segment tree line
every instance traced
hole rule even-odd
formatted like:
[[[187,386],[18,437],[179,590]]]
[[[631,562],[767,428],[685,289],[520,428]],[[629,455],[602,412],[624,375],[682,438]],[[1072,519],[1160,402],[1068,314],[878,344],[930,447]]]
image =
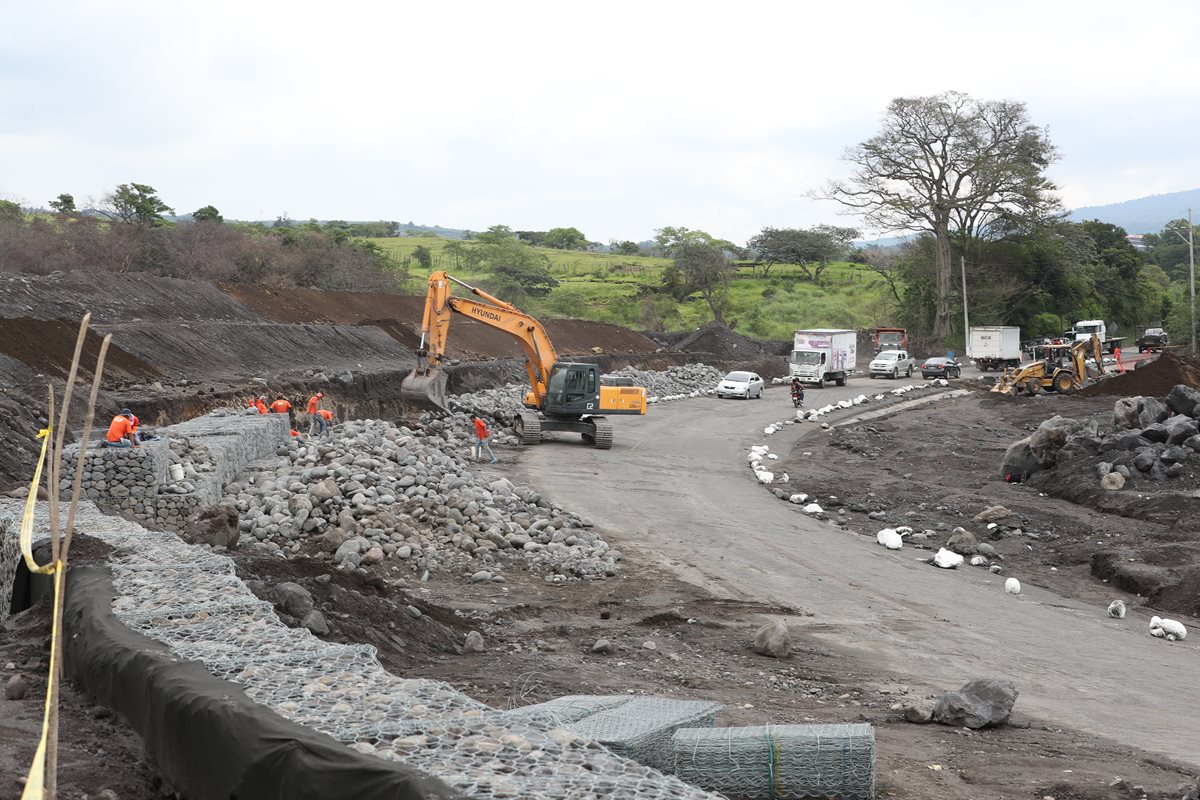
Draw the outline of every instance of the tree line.
[[[228,223],[215,206],[207,205],[192,212],[189,219],[168,220],[175,212],[149,184],[121,184],[99,201],[81,210],[72,195],[63,193],[48,203],[53,213],[27,213],[13,202],[0,200],[0,271],[42,274],[71,270],[134,273],[232,283],[250,283],[325,289],[397,290],[407,279],[405,268],[372,242],[358,236],[350,223],[296,222],[282,215],[272,223]]]

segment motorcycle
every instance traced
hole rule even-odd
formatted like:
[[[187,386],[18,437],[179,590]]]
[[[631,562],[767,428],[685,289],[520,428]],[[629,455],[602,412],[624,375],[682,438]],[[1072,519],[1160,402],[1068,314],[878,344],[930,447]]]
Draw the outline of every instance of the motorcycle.
[[[804,394],[802,385],[801,387],[792,387],[791,392],[791,397],[794,407],[799,407],[803,406]]]

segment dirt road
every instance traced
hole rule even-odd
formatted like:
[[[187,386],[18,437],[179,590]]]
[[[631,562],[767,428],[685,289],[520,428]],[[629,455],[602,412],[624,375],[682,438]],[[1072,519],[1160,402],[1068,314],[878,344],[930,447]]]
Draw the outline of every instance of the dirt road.
[[[1028,586],[1019,597],[1003,593],[1004,578],[974,568],[947,572],[916,561],[930,553],[912,550],[886,552],[870,539],[805,516],[798,507],[775,500],[755,481],[745,462],[748,447],[761,442],[784,454],[801,435],[814,435],[816,425],[790,426],[771,437],[762,436],[763,426],[791,415],[785,387],[773,387],[762,401],[687,400],[656,407],[643,419],[617,419],[614,449],[608,452],[582,450],[572,437],[525,451],[520,469],[528,483],[543,490],[548,497],[593,518],[613,544],[658,560],[680,577],[720,595],[786,605],[811,614],[789,620],[795,627],[864,666],[920,683],[953,689],[975,676],[992,675],[1013,679],[1022,693],[1017,707],[1026,714],[1200,766],[1196,743],[1200,688],[1194,679],[1200,660],[1200,646],[1191,641],[1169,644],[1148,636],[1148,615],[1139,610],[1123,620],[1108,619],[1103,609]],[[809,406],[895,387],[896,382],[855,379],[849,387],[808,391]]]

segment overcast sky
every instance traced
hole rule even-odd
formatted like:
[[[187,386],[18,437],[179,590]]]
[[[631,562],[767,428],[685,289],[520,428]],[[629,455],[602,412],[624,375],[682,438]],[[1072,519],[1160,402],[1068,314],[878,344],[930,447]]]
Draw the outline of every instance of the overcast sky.
[[[6,3],[0,30],[0,197],[39,207],[62,192],[95,199],[122,182],[148,183],[181,214],[212,203],[229,219],[390,219],[480,230],[496,223],[526,230],[575,225],[593,240],[650,238],[658,226],[688,226],[741,242],[765,225],[853,224],[834,204],[806,199],[805,192],[844,172],[843,149],[872,136],[890,99],[959,90],[979,98],[1024,100],[1034,123],[1046,126],[1062,157],[1051,171],[1069,208],[1200,187],[1198,91],[1200,4],[1191,2],[852,2],[725,2],[289,3],[48,2]]]

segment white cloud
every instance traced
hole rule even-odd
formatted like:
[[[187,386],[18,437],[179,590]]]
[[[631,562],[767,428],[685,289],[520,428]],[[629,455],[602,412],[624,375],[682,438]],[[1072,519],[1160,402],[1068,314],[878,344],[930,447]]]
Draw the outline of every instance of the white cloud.
[[[1200,8],[1176,2],[1056,4],[1023,0],[977,8],[951,2],[823,4],[772,2],[618,2],[597,5],[553,3],[324,4],[45,3],[8,8],[0,41],[0,191],[37,205],[62,192],[98,196],[122,181],[150,182],[180,212],[212,203],[230,217],[392,218],[477,228],[502,222],[522,229],[574,224],[594,239],[645,238],[662,225],[686,225],[742,241],[762,226],[852,222],[803,194],[846,168],[837,160],[844,148],[872,135],[889,99],[958,89],[980,97],[1026,100],[1034,122],[1047,125],[1064,158],[1052,171],[1069,206],[1109,201],[1194,186],[1191,134],[1199,115],[1188,97],[1200,66],[1190,42]]]

